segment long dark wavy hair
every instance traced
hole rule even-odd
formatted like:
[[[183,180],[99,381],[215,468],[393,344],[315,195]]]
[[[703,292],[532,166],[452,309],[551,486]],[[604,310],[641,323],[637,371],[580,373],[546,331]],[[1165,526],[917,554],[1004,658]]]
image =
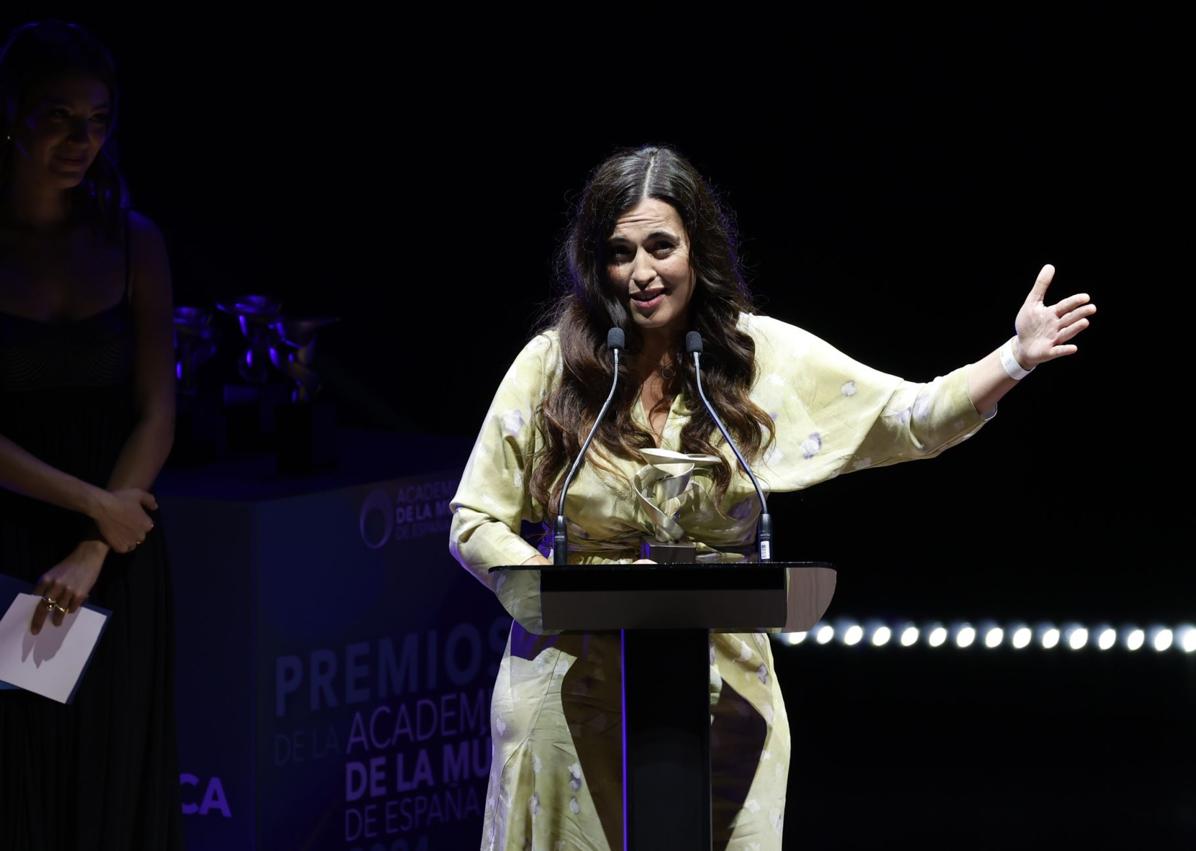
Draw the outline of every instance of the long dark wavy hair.
[[[558,329],[563,367],[560,384],[551,391],[536,418],[547,441],[536,457],[529,487],[532,497],[555,515],[564,472],[577,454],[609,391],[613,371],[605,337],[613,324],[625,330],[628,357],[621,362],[618,394],[595,437],[595,444],[613,457],[646,461],[640,450],[656,446],[653,436],[631,420],[631,408],[641,389],[633,379],[641,337],[608,277],[608,242],[618,218],[646,198],[664,201],[676,209],[687,233],[695,285],[689,308],[690,327],[703,335],[703,389],[749,461],[757,457],[773,439],[772,418],[748,398],[756,373],[754,341],[736,327],[741,311],[751,312],[751,298],[740,271],[733,219],[719,203],[712,187],[683,156],[668,147],[651,146],[619,151],[595,168],[580,196],[558,256],[558,274],[564,293],[546,316],[542,325]],[[681,432],[681,451],[718,455],[714,444],[723,440],[699,398],[693,362],[684,355],[682,340],[673,356],[678,367],[665,385],[665,400],[681,392],[691,418]],[[712,468],[718,506],[726,492],[733,472],[725,460]],[[586,461],[613,473],[594,453]]]
[[[114,135],[119,100],[115,64],[109,51],[93,36],[77,24],[54,20],[28,22],[13,30],[0,50],[0,190],[5,189],[12,178],[14,152],[10,137],[33,106],[32,98],[38,86],[54,78],[70,74],[83,74],[99,79],[109,90],[110,120],[107,139],[79,186],[71,190],[71,216],[78,220],[89,221],[114,240],[122,225],[122,211],[127,203],[126,185],[117,166]]]

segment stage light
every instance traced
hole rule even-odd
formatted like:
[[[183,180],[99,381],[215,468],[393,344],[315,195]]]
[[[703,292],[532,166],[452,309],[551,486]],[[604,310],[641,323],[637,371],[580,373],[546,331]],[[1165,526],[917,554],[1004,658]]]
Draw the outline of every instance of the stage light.
[[[1044,649],[1052,649],[1058,645],[1060,638],[1060,630],[1051,624],[1043,622],[1036,630],[1036,635],[1040,646]]]
[[[1153,626],[1150,631],[1149,636],[1152,647],[1159,653],[1168,649],[1172,646],[1174,635],[1170,628],[1163,626]]]
[[[946,641],[948,637],[948,632],[946,628],[940,624],[935,624],[929,628],[927,643],[930,647],[935,648],[942,646]]]
[[[810,630],[774,634],[775,641],[791,646],[807,643],[808,639],[820,645],[830,644],[837,638],[847,647],[863,646],[882,647],[898,642],[903,647],[913,647],[922,639],[930,648],[938,648],[949,642],[961,650],[977,645],[993,650],[1006,644],[1016,650],[1023,650],[1036,642],[1045,651],[1063,645],[1077,651],[1092,645],[1102,651],[1109,651],[1119,644],[1130,653],[1149,645],[1158,653],[1172,648],[1196,655],[1196,624],[1188,623],[1173,627],[1157,624],[1144,628],[1129,624],[1117,628],[1105,621],[1089,627],[1077,622],[1068,622],[1059,626],[1045,620],[1031,626],[1022,621],[1013,621],[1003,625],[987,618],[975,626],[964,620],[945,625],[935,620],[920,625],[908,620],[886,621],[870,619],[862,623],[844,616],[831,622],[819,622]]]
[[[1005,632],[1003,628],[994,622],[987,621],[981,624],[979,632],[982,637],[983,646],[989,649],[994,649],[1000,646],[1004,640]]]
[[[1088,639],[1088,630],[1080,624],[1067,624],[1063,631],[1063,638],[1068,647],[1073,650],[1078,650],[1082,649],[1086,646]]]
[[[1010,626],[1011,639],[1010,643],[1013,648],[1019,650],[1026,648],[1030,643],[1033,637],[1033,632],[1031,628],[1023,623],[1018,623]]]
[[[904,647],[909,647],[914,645],[919,639],[919,631],[918,627],[912,624],[907,624],[901,629],[900,636],[900,644]]]
[[[1136,651],[1143,647],[1146,637],[1145,631],[1139,627],[1133,626],[1126,626],[1121,633],[1121,644],[1130,652]]]
[[[870,632],[870,641],[873,646],[878,647],[884,646],[889,642],[892,637],[892,630],[886,625],[880,624],[873,627]]]
[[[850,624],[843,632],[843,643],[847,646],[853,646],[859,643],[863,636],[863,628],[856,624]]]
[[[976,635],[976,629],[966,622],[957,623],[953,628],[954,638],[954,642],[958,648],[965,649],[971,646],[975,639]]]
[[[1177,631],[1179,646],[1185,653],[1191,653],[1196,652],[1196,628],[1190,625],[1182,625]]]

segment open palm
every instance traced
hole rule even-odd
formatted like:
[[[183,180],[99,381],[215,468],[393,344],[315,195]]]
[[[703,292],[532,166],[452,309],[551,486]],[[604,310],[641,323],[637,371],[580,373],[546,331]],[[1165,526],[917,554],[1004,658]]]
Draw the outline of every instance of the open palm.
[[[1047,264],[1041,270],[1015,321],[1017,336],[1017,360],[1027,370],[1041,363],[1075,353],[1078,346],[1069,342],[1089,325],[1089,317],[1097,311],[1087,293],[1074,294],[1053,305],[1046,305],[1045,297],[1055,272],[1054,266]]]

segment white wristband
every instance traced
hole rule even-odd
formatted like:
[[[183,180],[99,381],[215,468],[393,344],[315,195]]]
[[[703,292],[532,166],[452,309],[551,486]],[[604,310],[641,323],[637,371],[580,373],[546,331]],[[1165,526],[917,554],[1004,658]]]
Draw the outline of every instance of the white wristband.
[[[1001,363],[1006,373],[1011,379],[1019,381],[1031,373],[1034,367],[1025,370],[1017,360],[1014,353],[1014,342],[1016,338],[1015,336],[1000,348],[1000,357]]]

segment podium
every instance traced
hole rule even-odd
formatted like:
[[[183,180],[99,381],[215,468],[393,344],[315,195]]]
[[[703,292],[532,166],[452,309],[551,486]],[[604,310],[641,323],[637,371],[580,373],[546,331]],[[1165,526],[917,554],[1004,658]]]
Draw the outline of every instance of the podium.
[[[520,565],[491,568],[538,585],[539,624],[526,622],[528,612],[508,611],[530,632],[620,631],[622,649],[624,850],[629,851],[662,848],[711,848],[709,632],[762,632],[807,631],[823,616],[835,591],[836,573],[826,562],[665,563],[663,564]],[[672,659],[669,665],[647,665],[648,659]]]

